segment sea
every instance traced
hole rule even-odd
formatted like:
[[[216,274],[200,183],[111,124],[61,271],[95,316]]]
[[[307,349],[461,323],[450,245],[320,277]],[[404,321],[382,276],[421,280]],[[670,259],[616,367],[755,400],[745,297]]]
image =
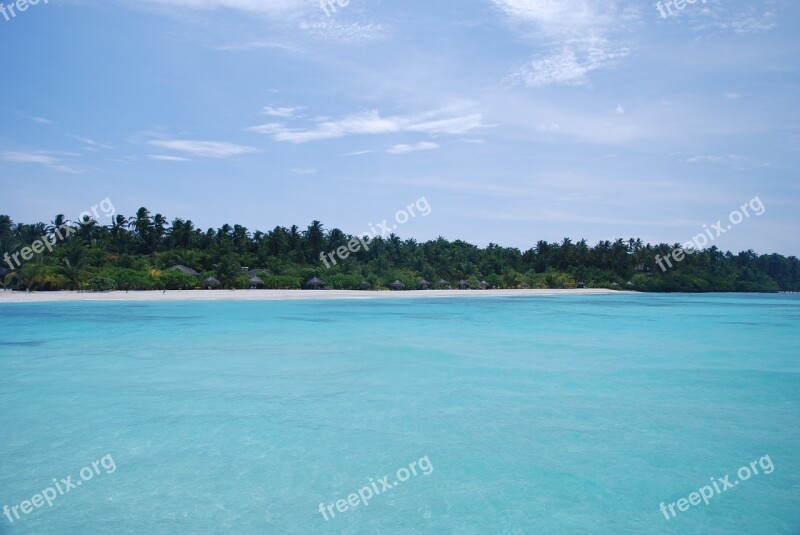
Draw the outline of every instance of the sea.
[[[622,293],[602,295],[257,301],[5,303],[0,310],[0,534],[540,534],[800,534],[800,295]]]

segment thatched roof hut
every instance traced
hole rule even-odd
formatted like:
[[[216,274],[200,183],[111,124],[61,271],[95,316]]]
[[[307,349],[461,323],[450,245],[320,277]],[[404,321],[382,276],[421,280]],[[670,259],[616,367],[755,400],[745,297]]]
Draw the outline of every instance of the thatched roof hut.
[[[625,285],[625,287],[630,288],[634,288],[636,285],[632,281],[628,281]]]
[[[315,277],[311,279],[306,283],[306,287],[309,289],[315,290],[324,289],[325,283],[320,279],[316,277]]]
[[[186,266],[182,265],[176,265],[171,267],[167,268],[167,271],[173,270],[177,270],[187,275],[198,277],[200,276],[200,273]]]
[[[404,284],[398,280],[397,280],[390,284],[390,289],[394,291],[401,291],[405,289],[405,284]]]
[[[464,290],[468,288],[468,282],[462,279],[458,281],[457,285],[460,290]]]
[[[203,280],[201,284],[203,288],[208,288],[208,289],[221,287],[221,282],[217,279],[213,277],[206,278],[208,279]]]
[[[489,288],[490,288],[491,285],[486,281],[484,280],[481,281],[480,282],[480,286],[485,290]]]
[[[256,288],[263,288],[265,285],[264,281],[258,277],[254,276],[249,279],[248,284],[251,289]]]
[[[418,282],[418,286],[420,289],[427,290],[429,287],[431,283],[425,279],[424,278],[419,281]]]
[[[450,285],[449,281],[442,279],[440,279],[437,284],[440,289],[450,289]]]
[[[372,285],[368,282],[369,281],[363,280],[360,285],[361,289],[363,290],[367,290],[371,289]]]
[[[581,289],[586,288],[586,283],[581,281],[582,282],[577,282],[577,287]]]

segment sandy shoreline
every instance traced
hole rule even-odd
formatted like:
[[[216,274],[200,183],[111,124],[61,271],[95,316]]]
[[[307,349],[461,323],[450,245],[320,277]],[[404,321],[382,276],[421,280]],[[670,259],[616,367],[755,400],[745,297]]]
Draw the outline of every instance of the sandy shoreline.
[[[22,292],[0,291],[0,303],[66,302],[72,301],[249,301],[359,299],[457,298],[470,297],[506,297],[510,296],[523,297],[565,295],[604,295],[628,292],[599,289],[538,290],[437,290],[392,292],[388,291],[314,290],[222,290],[153,291],[134,291],[128,292],[118,291],[101,293],[64,291],[58,292]]]

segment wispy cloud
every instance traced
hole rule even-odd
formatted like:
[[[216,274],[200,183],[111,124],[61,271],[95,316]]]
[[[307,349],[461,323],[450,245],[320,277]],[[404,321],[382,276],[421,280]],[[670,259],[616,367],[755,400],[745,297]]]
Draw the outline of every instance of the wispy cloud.
[[[339,138],[350,135],[381,135],[408,132],[425,133],[434,136],[463,134],[483,126],[481,113],[468,109],[474,105],[467,102],[458,102],[440,109],[416,115],[396,116],[383,117],[377,110],[359,113],[334,120],[328,119],[320,119],[315,121],[313,126],[305,128],[290,128],[280,123],[270,123],[246,128],[249,131],[270,135],[274,141],[300,143]]]
[[[65,155],[74,156],[74,154],[68,153],[58,153],[41,151],[31,152],[5,151],[0,153],[0,160],[11,162],[29,164],[38,164],[54,171],[65,173],[76,174],[81,172],[80,170],[62,163],[60,156]]]
[[[296,116],[296,112],[305,109],[305,107],[289,106],[285,107],[281,107],[265,106],[262,110],[262,114],[276,117],[287,118],[292,118]]]
[[[627,56],[630,52],[628,48],[614,42],[612,37],[620,23],[628,23],[638,18],[636,9],[622,7],[619,0],[609,0],[605,2],[597,2],[589,0],[492,0],[493,4],[498,8],[517,26],[523,28],[525,37],[543,44],[548,50],[519,67],[507,80],[520,81],[531,87],[536,87],[556,84],[579,85],[587,83],[589,72],[612,66],[617,59]]]
[[[42,124],[53,125],[52,121],[42,117],[33,117],[32,120],[37,123]]]
[[[723,96],[727,99],[735,100],[741,98],[741,94],[731,91],[726,91]]]
[[[298,175],[309,175],[316,174],[318,170],[315,168],[292,168],[291,172]]]
[[[518,68],[507,80],[514,81],[519,80],[529,87],[537,87],[557,84],[570,85],[584,85],[589,81],[588,74],[596,70],[610,66],[614,60],[627,56],[630,51],[626,48],[608,50],[606,42],[597,42],[594,44],[584,43],[580,46],[573,45],[565,47],[559,51],[535,58],[526,64]]]
[[[314,37],[329,41],[337,41],[347,43],[355,43],[379,40],[386,36],[385,28],[381,24],[355,22],[347,23],[343,23],[333,20],[327,20],[325,21],[305,21],[300,23],[299,28]]]
[[[691,163],[708,163],[731,162],[738,161],[742,157],[735,155],[729,155],[720,156],[712,155],[702,155],[689,158],[684,161]]]
[[[84,150],[94,151],[102,149],[110,149],[114,146],[95,141],[91,139],[79,136],[71,136],[72,138],[77,140],[84,144]]]
[[[430,142],[420,142],[413,145],[403,144],[395,145],[387,150],[388,153],[393,154],[404,154],[412,152],[434,150],[440,147],[438,144]]]
[[[148,155],[148,159],[156,161],[182,162],[191,161],[191,160],[183,157],[163,155]]]
[[[243,154],[256,153],[261,152],[260,150],[252,147],[233,144],[225,142],[188,140],[179,140],[153,140],[149,142],[150,145],[179,152],[185,152],[199,157],[222,158],[226,158]]]
[[[275,16],[281,16],[309,10],[311,4],[305,0],[143,0],[139,0],[135,3],[147,5],[157,8],[186,9],[204,10],[208,11],[217,10],[230,10]]]

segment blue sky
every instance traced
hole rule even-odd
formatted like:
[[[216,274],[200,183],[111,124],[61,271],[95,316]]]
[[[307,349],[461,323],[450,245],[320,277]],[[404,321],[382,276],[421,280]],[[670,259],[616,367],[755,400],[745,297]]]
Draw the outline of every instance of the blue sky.
[[[747,219],[714,241],[722,249],[800,254],[798,225],[800,133],[798,126],[800,4],[794,1],[696,0],[663,19],[655,3],[614,0],[461,0],[457,2],[354,0],[327,16],[317,0],[44,0],[6,21],[0,14],[0,171],[1,211],[22,222],[49,221],[59,212],[72,218],[107,197],[127,216],[143,205],[170,218],[189,218],[202,228],[239,223],[255,231],[319,220],[350,233],[361,233],[424,195],[433,211],[398,228],[401,237],[463,239],[483,246],[491,242],[528,249],[538,240],[640,238],[650,242],[683,243],[758,195],[767,210]]]

